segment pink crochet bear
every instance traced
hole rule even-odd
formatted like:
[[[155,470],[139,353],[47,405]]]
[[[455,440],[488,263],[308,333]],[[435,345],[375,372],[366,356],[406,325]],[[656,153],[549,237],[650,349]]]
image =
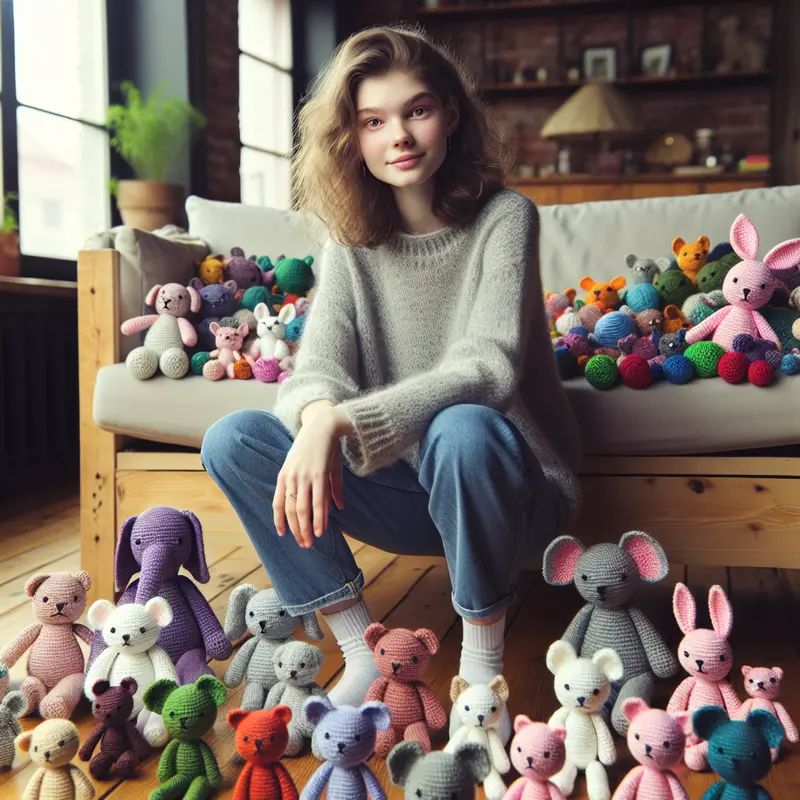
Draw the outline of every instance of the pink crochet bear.
[[[565,800],[563,793],[549,778],[558,773],[564,766],[566,729],[551,727],[544,723],[531,721],[527,715],[519,714],[514,721],[515,734],[510,747],[511,762],[521,777],[512,783],[503,796],[503,800]]]
[[[768,303],[776,289],[786,288],[779,278],[784,272],[800,260],[800,239],[788,240],[774,247],[764,258],[763,262],[757,260],[759,245],[759,236],[754,225],[744,214],[740,214],[733,223],[730,238],[735,253],[743,259],[727,273],[722,287],[723,295],[729,304],[687,331],[686,340],[689,345],[713,335],[713,340],[727,351],[733,350],[733,338],[738,334],[747,333],[755,338],[768,339],[780,347],[780,340],[770,325],[757,310]]]
[[[208,329],[215,337],[216,349],[210,352],[211,360],[203,366],[203,375],[210,380],[217,380],[226,375],[229,378],[234,379],[234,365],[245,357],[242,354],[244,342],[249,333],[249,326],[244,322],[237,328],[221,326],[218,322],[211,322]]]
[[[435,730],[442,729],[447,720],[444,708],[430,689],[420,678],[427,666],[430,656],[436,654],[439,648],[439,641],[431,630],[424,628],[413,631],[403,628],[389,630],[379,623],[374,623],[366,629],[364,636],[366,644],[373,652],[375,661],[381,676],[374,681],[368,691],[364,702],[379,700],[389,707],[391,714],[391,725],[386,731],[378,731],[375,749],[376,754],[385,758],[396,743],[403,740],[417,740],[428,753],[432,749],[427,727]]]
[[[724,708],[732,719],[739,710],[741,704],[732,686],[726,679],[733,665],[732,648],[727,640],[732,630],[733,620],[733,609],[724,591],[718,584],[711,587],[708,598],[709,609],[713,630],[696,628],[696,605],[693,597],[687,586],[678,582],[673,593],[673,610],[680,629],[685,635],[678,648],[680,663],[689,674],[675,690],[667,706],[667,713],[675,714],[686,711],[693,712],[704,706],[712,705]],[[708,744],[691,733],[687,737],[686,744],[685,763],[692,770],[699,771],[708,767],[707,754]]]
[[[89,628],[76,622],[83,612],[86,604],[86,593],[91,586],[91,578],[86,571],[74,573],[35,574],[25,584],[25,592],[32,600],[33,612],[40,623],[31,625],[15,636],[0,652],[0,661],[10,668],[30,649],[27,666],[28,677],[24,680],[20,688],[28,700],[25,716],[37,710],[43,718],[69,718],[83,694],[85,660],[78,639],[82,639],[87,645],[91,644],[93,633]]]
[[[736,719],[745,720],[751,711],[759,709],[764,710],[776,717],[783,726],[785,737],[788,741],[795,743],[799,741],[798,729],[792,718],[782,703],[777,702],[784,673],[780,667],[775,667],[771,669],[764,667],[753,667],[745,665],[741,669],[744,679],[744,685],[749,697],[742,705]],[[779,759],[780,748],[772,748],[772,757],[773,763]]]
[[[639,698],[630,698],[623,703],[622,711],[630,723],[627,735],[627,742],[631,755],[641,764],[629,772],[622,781],[613,796],[613,800],[688,800],[687,794],[672,769],[680,764],[684,754],[686,735],[692,733],[691,714],[684,712],[673,716],[660,709],[651,709],[645,701]]]

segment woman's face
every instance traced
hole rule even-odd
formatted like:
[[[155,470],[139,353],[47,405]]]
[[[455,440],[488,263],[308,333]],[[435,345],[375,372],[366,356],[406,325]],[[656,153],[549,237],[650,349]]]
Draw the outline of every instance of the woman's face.
[[[435,94],[416,78],[402,71],[393,71],[383,76],[365,78],[359,86],[356,97],[358,141],[362,157],[367,168],[374,177],[396,188],[403,188],[422,185],[433,177],[447,156],[447,140],[458,123],[458,114],[452,106],[444,107]]]

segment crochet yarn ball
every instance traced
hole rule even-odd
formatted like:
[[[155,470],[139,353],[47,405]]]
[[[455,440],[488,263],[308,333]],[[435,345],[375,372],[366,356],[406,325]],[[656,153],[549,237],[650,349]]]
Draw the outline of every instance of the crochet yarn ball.
[[[579,374],[579,368],[577,359],[567,347],[560,347],[555,350],[556,360],[560,376],[562,380],[568,380]]]
[[[278,360],[274,358],[263,359],[259,358],[253,366],[253,374],[256,379],[265,383],[273,383],[277,381],[281,371]]]
[[[200,375],[203,373],[203,366],[212,358],[208,352],[196,352],[191,358],[191,363],[190,367],[193,374]]]
[[[721,378],[727,382],[733,384],[740,383],[747,377],[750,361],[744,353],[731,351],[724,354],[718,364],[718,373]]]
[[[603,315],[595,324],[594,335],[598,346],[609,347],[616,347],[619,340],[637,332],[635,320],[630,316],[622,312],[615,311]]]
[[[253,372],[251,366],[248,361],[244,359],[237,360],[233,366],[234,378],[240,380],[248,380],[253,377]]]
[[[613,387],[617,382],[619,375],[619,369],[615,361],[611,357],[604,355],[596,355],[589,360],[586,365],[585,373],[587,381],[595,388],[605,390]]]
[[[792,309],[782,308],[770,308],[759,309],[763,316],[770,325],[780,341],[784,352],[788,352],[795,348],[800,348],[800,341],[793,335],[792,328],[796,320],[800,319],[800,314]]]
[[[619,366],[619,376],[623,384],[634,389],[644,389],[651,385],[653,381],[653,375],[647,360],[643,356],[634,353],[626,357]]]
[[[625,299],[626,304],[636,313],[650,309],[661,309],[661,297],[655,286],[651,284],[644,283],[635,285],[629,288],[626,294]]]
[[[721,290],[717,290],[707,293],[700,293],[691,295],[684,303],[681,309],[683,315],[692,325],[696,325],[709,317],[722,307],[728,304]]]
[[[226,376],[226,371],[224,366],[218,359],[210,359],[203,365],[202,372],[203,377],[214,382],[220,380]]]
[[[768,386],[772,381],[774,377],[774,371],[771,365],[765,361],[759,361],[750,362],[748,373],[748,380],[754,385],[761,387]]]
[[[681,270],[668,270],[660,275],[654,285],[661,296],[664,307],[665,305],[674,304],[680,307],[696,290],[691,280]]]
[[[793,375],[800,372],[800,356],[790,353],[783,355],[781,363],[781,372],[787,375]]]
[[[722,347],[714,342],[708,341],[700,341],[689,346],[685,352],[685,356],[691,361],[697,375],[702,378],[715,377],[718,373],[718,364],[722,356],[725,352]]]
[[[241,300],[241,305],[252,312],[258,304],[262,302],[266,303],[271,299],[270,291],[264,286],[250,286],[244,293]]]
[[[695,377],[695,373],[693,365],[685,355],[679,354],[668,357],[661,366],[665,377],[671,384],[681,385],[687,383]]]

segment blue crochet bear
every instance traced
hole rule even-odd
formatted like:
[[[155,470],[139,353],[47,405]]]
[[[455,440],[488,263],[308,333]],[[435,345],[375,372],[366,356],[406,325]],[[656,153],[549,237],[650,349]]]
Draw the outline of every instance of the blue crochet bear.
[[[386,800],[386,796],[377,778],[365,763],[374,751],[378,730],[387,730],[391,724],[391,716],[388,706],[378,701],[367,702],[358,708],[344,705],[335,707],[327,697],[309,697],[304,705],[304,712],[307,720],[314,728],[312,747],[314,754],[324,762],[307,783],[300,796],[300,800],[318,800],[327,786],[326,800],[367,800],[368,796],[375,800]]]
[[[723,778],[709,787],[703,795],[701,800],[771,800],[770,794],[756,783],[768,774],[772,764],[771,748],[779,748],[784,736],[780,722],[768,712],[761,710],[751,711],[743,721],[731,721],[725,710],[716,706],[706,706],[693,713],[693,726],[695,734],[702,739],[708,741],[708,760],[711,768]]]

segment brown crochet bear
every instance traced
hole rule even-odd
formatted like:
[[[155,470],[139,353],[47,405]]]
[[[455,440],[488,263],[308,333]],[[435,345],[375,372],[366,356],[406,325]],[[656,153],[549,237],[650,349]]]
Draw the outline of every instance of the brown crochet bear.
[[[133,777],[136,773],[138,763],[152,754],[152,748],[130,719],[133,708],[133,699],[138,687],[134,678],[128,677],[122,679],[119,686],[112,686],[106,679],[99,679],[91,686],[95,698],[92,708],[93,716],[101,722],[90,732],[78,754],[82,761],[90,761],[89,770],[94,778],[104,780],[113,777],[123,779]],[[100,752],[92,756],[99,742]]]
[[[385,703],[390,708],[392,724],[388,730],[378,731],[375,749],[376,754],[385,758],[396,743],[402,740],[417,740],[428,753],[432,749],[427,727],[435,730],[443,728],[447,719],[444,709],[428,686],[420,678],[427,666],[430,657],[439,650],[439,641],[432,631],[424,628],[413,631],[402,628],[389,630],[379,623],[372,623],[365,632],[365,641],[373,652],[375,662],[382,676],[373,681],[364,702],[375,700]]]

